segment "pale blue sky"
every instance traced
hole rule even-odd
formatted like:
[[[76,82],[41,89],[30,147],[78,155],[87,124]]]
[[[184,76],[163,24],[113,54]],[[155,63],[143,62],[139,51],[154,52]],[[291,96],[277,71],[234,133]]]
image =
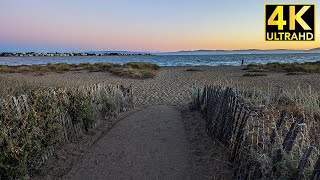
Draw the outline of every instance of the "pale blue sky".
[[[0,0],[0,21],[1,25],[0,32],[0,51],[14,50],[72,49],[70,50],[83,49],[132,50],[139,51],[169,51],[195,49],[235,49],[258,48],[266,49],[271,48],[304,48],[316,46],[316,42],[312,44],[300,43],[293,44],[277,43],[264,43],[264,2],[278,2],[280,1],[238,0],[219,1],[215,0],[93,0],[88,1],[72,0]],[[316,1],[288,1],[286,2],[317,2]]]

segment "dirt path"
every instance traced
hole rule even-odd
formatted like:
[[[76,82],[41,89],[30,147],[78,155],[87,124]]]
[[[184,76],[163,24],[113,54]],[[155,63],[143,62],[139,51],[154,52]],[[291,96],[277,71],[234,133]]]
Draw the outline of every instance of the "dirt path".
[[[127,117],[114,126],[105,136],[100,139],[84,157],[81,161],[74,165],[70,173],[69,173],[62,178],[67,179],[137,179],[141,180],[158,179],[172,179],[179,180],[196,179],[195,174],[199,166],[195,165],[194,150],[198,149],[195,154],[198,156],[206,153],[193,146],[189,139],[190,133],[186,136],[185,124],[180,111],[176,107],[160,105],[162,106],[149,106]],[[203,164],[200,160],[197,164]],[[218,172],[209,170],[214,173]],[[202,170],[205,168],[200,166]]]

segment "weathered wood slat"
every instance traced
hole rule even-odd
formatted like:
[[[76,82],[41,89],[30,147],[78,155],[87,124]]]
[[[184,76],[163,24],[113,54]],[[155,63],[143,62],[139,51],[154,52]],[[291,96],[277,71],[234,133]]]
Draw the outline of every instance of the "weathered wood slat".
[[[290,129],[285,138],[283,144],[283,148],[286,152],[290,152],[291,150],[298,133],[300,127],[300,124],[304,123],[303,122],[303,116],[301,115],[299,115],[297,121],[293,122]]]
[[[310,180],[319,180],[320,178],[320,156],[319,154],[318,159],[314,167],[313,173],[312,174]]]
[[[304,172],[304,168],[310,156],[313,149],[312,145],[311,147],[308,147],[305,152],[300,161],[297,169],[298,170],[296,174],[292,177],[295,178],[298,180],[302,179]]]
[[[299,133],[301,124],[305,121],[301,113],[293,122],[288,132],[282,137],[288,123],[287,121],[288,113],[286,110],[281,111],[277,117],[273,117],[274,127],[267,127],[271,126],[264,120],[268,120],[269,116],[265,115],[268,111],[267,109],[257,108],[253,108],[244,103],[245,101],[239,98],[232,88],[226,87],[207,85],[197,90],[196,99],[194,104],[197,104],[206,122],[208,135],[218,140],[222,143],[228,145],[230,153],[230,160],[233,164],[234,172],[234,179],[275,179],[280,177],[282,173],[278,166],[282,163],[291,152]],[[309,164],[308,160],[311,155],[313,147],[309,147],[301,158],[299,165],[296,169],[294,178],[301,179],[304,174],[305,166]],[[320,180],[320,156],[314,168],[312,179]],[[270,167],[267,167],[255,158],[258,155],[268,156],[270,163]],[[251,98],[254,98],[259,95],[255,93],[241,92]],[[283,142],[275,141],[282,138]],[[280,149],[278,145],[282,146]]]
[[[287,112],[286,110],[283,110],[280,115],[280,117],[277,122],[276,125],[275,129],[273,129],[270,137],[270,143],[273,144],[275,140],[276,135],[276,131],[278,131],[283,123],[284,120],[286,116]]]
[[[43,134],[49,132],[51,123],[61,132],[50,137],[50,144],[44,142],[39,138],[39,151],[42,154],[35,154],[35,159],[30,159],[40,166],[52,156],[55,150],[55,145],[72,142],[82,136],[85,131],[82,121],[75,123],[69,113],[69,109],[62,106],[56,109],[52,108],[47,111],[56,113],[54,117],[47,117],[44,110],[38,107],[29,94],[15,97],[8,97],[5,99],[0,99],[0,114],[7,113],[12,120],[13,121],[5,122],[1,119],[1,123],[8,123],[7,127],[4,126],[1,130],[4,135],[0,140],[1,151],[9,151],[3,148],[9,147],[7,145],[3,147],[3,142],[7,143],[9,141],[13,142],[20,141],[19,136],[27,137],[31,137],[39,131]],[[133,108],[133,96],[132,87],[114,86],[99,84],[80,87],[72,90],[86,97],[92,101],[91,104],[94,111],[94,115],[101,113],[104,110],[103,105],[108,105],[110,102],[117,110],[110,112],[104,112],[106,116],[110,117],[117,113],[127,111]],[[54,88],[41,91],[41,97],[56,100],[60,98],[61,104],[71,104],[72,102],[67,90],[62,88],[60,89]],[[93,118],[89,127],[95,127],[103,118]],[[35,117],[39,118],[34,122],[30,122],[26,121]],[[35,137],[32,141],[36,140]]]

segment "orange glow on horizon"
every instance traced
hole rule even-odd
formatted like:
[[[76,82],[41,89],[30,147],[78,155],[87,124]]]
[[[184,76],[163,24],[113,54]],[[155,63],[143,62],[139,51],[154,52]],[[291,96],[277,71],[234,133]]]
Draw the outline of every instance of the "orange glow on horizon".
[[[222,2],[205,0],[203,4],[193,1],[166,1],[168,0],[150,2],[145,0],[129,1],[122,2],[113,0],[107,1],[91,0],[96,3],[83,1],[75,6],[73,2],[58,0],[44,3],[39,0],[32,0],[32,2],[12,0],[4,3],[0,8],[0,45],[5,46],[7,42],[14,44],[25,44],[38,47],[44,44],[61,47],[68,47],[85,49],[114,50],[147,51],[159,52],[164,51],[195,50],[204,49],[208,50],[269,49],[309,49],[319,47],[319,34],[315,42],[264,42],[264,2],[250,1],[242,1]],[[250,7],[246,14],[242,11],[244,7]],[[320,29],[319,22],[316,29]],[[20,3],[19,7],[15,3]]]

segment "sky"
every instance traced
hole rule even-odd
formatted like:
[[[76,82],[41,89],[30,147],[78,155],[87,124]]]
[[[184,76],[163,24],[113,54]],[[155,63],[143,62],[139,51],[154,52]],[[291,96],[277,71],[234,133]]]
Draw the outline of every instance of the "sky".
[[[213,49],[224,49],[228,50],[235,49],[307,49],[319,47],[320,34],[316,36],[316,42],[264,42],[264,2],[301,2],[316,3],[316,1],[306,0],[295,1],[255,0],[85,0],[0,0],[0,51],[67,51],[90,50],[122,50],[152,52],[163,52],[184,50]],[[317,14],[316,18],[320,20],[320,14]],[[316,28],[320,30],[319,23]]]

